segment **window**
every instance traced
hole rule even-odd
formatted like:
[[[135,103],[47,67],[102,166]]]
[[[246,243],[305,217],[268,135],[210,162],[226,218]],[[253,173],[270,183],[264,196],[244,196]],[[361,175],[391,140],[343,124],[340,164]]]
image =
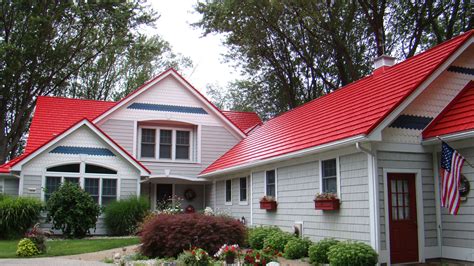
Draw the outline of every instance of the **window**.
[[[246,202],[247,200],[247,177],[243,177],[241,178],[240,179],[240,201],[242,202]]]
[[[107,168],[100,166],[90,164],[86,164],[86,168],[85,171],[86,173],[101,174],[117,174],[117,171]]]
[[[141,128],[141,142],[139,154],[141,155],[141,158],[145,158],[163,160],[184,160],[188,161],[191,160],[192,154],[192,131],[185,129],[160,128]]]
[[[176,159],[184,159],[189,160],[190,156],[189,157],[190,151],[190,132],[188,131],[176,131]]]
[[[74,184],[79,185],[80,178],[76,177],[65,177],[64,180],[65,182],[69,182]]]
[[[276,171],[274,170],[268,170],[270,171],[266,171],[265,184],[266,182],[266,196],[270,196],[276,198]]]
[[[232,201],[232,180],[226,180],[225,183],[225,199],[226,203],[231,203]]]
[[[47,171],[52,172],[62,172],[75,173],[79,173],[80,171],[80,164],[64,164],[66,165],[61,165],[48,168],[47,167]]]
[[[47,176],[45,182],[46,180],[45,187],[45,200],[47,201],[53,192],[55,192],[59,187],[61,183],[61,177],[51,176]]]
[[[141,157],[152,158],[156,157],[155,156],[155,146],[156,130],[154,129],[148,129],[144,128],[142,129],[141,140]]]
[[[98,178],[85,178],[84,183],[84,190],[91,195],[95,202],[99,204],[99,185],[100,179]]]
[[[172,131],[170,130],[160,130],[160,154],[159,158],[162,159],[171,159],[172,157]]]
[[[321,161],[321,166],[322,186],[322,192],[325,193],[337,193],[337,160],[335,159],[331,159],[329,160],[325,160]]]
[[[101,203],[103,207],[104,206],[111,202],[116,200],[117,196],[117,180],[115,179],[102,179],[102,199]]]

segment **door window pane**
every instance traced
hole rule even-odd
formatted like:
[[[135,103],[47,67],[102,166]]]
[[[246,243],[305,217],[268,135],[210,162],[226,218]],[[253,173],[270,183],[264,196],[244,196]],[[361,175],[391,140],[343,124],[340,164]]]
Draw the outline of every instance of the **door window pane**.
[[[50,197],[52,193],[56,191],[59,187],[61,183],[61,177],[55,177],[47,176],[45,182],[46,180],[45,189],[45,200],[47,201]]]
[[[392,220],[396,221],[399,220],[406,220],[410,219],[410,210],[409,206],[410,202],[409,197],[408,180],[399,179],[397,180],[391,180],[390,187],[391,192],[391,196]]]
[[[102,206],[104,206],[111,202],[116,200],[117,196],[117,180],[115,179],[102,179]]]
[[[85,178],[84,181],[84,190],[89,193],[97,204],[99,203],[99,185],[100,179],[96,178]]]
[[[172,131],[170,130],[160,130],[160,159],[171,159],[172,149],[171,150],[172,144]]]
[[[189,159],[190,143],[190,132],[188,131],[176,131],[176,159]]]
[[[275,174],[275,170],[269,170],[271,171],[266,171],[266,195],[268,196],[275,197],[276,195],[276,189]]]
[[[141,157],[154,158],[155,156],[156,130],[154,129],[148,129],[144,128],[142,129],[141,144]]]

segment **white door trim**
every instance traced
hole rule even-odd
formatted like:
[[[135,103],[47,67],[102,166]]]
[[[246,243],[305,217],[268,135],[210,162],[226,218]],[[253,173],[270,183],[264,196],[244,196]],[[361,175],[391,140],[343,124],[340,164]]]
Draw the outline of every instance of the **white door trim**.
[[[410,173],[415,174],[416,201],[417,217],[418,244],[418,251],[419,257],[418,262],[425,262],[425,254],[424,223],[423,202],[422,179],[422,174],[421,169],[405,169],[383,168],[384,188],[384,199],[385,221],[386,245],[387,249],[388,265],[391,265],[390,248],[390,231],[389,224],[390,220],[389,217],[388,194],[388,173]]]

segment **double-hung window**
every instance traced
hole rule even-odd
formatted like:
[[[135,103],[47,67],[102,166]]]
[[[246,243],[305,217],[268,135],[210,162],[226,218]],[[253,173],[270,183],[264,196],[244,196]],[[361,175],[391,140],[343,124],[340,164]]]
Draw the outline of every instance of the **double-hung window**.
[[[160,160],[187,161],[191,160],[192,135],[191,130],[166,128],[141,128],[141,135],[140,152],[141,158]]]
[[[264,195],[271,197],[276,198],[276,171],[274,170],[270,170],[265,172],[265,184],[266,194]]]
[[[225,201],[227,204],[232,203],[232,180],[230,179],[225,181]]]
[[[240,189],[239,198],[240,202],[247,202],[247,177],[243,177],[239,179],[239,185]]]
[[[333,158],[335,159],[323,160],[321,162],[321,167],[322,187],[322,192],[325,193],[333,193],[337,194],[337,159]]]

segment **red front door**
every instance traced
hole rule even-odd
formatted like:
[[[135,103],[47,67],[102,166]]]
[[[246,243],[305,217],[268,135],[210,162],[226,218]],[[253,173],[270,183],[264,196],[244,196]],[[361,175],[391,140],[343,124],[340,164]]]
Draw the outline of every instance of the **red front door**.
[[[417,222],[416,199],[415,178],[415,174],[397,173],[388,173],[388,196],[390,239],[390,247],[391,263],[418,262],[418,239]]]

